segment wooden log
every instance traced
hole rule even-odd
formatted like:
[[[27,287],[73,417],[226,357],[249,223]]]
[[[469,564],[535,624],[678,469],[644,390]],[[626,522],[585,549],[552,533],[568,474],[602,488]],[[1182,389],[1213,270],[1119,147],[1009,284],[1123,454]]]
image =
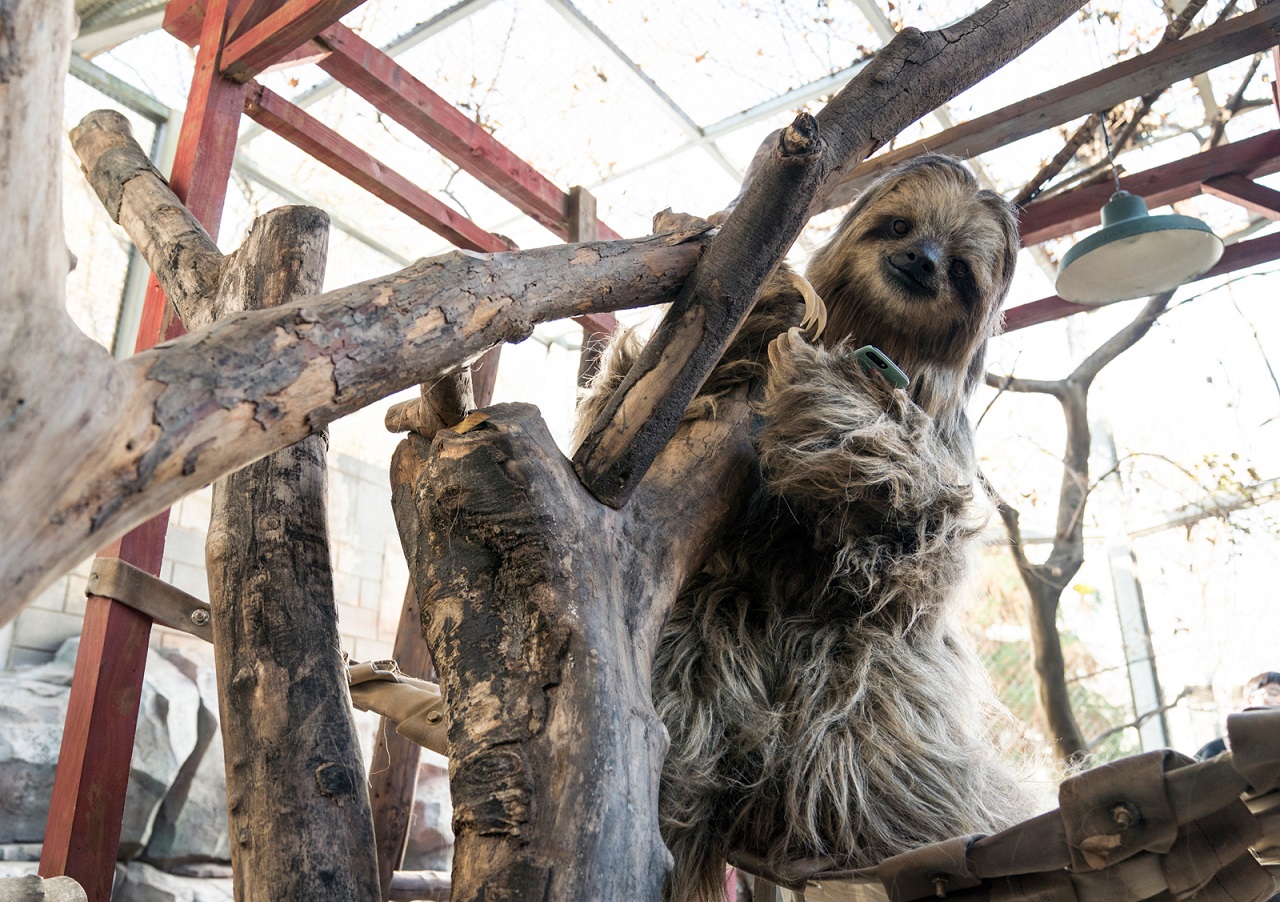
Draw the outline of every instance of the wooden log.
[[[72,146],[81,161],[84,174],[113,220],[121,225],[133,239],[144,259],[171,261],[169,265],[152,269],[170,302],[174,304],[188,329],[199,328],[219,317],[211,302],[221,281],[223,257],[214,240],[153,167],[148,156],[134,140],[127,118],[114,110],[90,112],[70,134]]]
[[[411,434],[392,460],[393,505],[417,590],[424,601],[423,626],[451,713],[449,737],[456,834],[452,898],[656,898],[671,862],[657,831],[657,785],[666,738],[649,701],[650,664],[661,625],[676,593],[714,545],[718,531],[737,511],[751,462],[746,397],[736,393],[720,403],[718,420],[687,423],[655,463],[632,504],[620,512],[596,504],[577,480],[532,406],[498,404],[437,435],[432,443]]]
[[[380,884],[383,900],[393,898],[392,874],[402,864],[412,815],[421,748],[396,732],[396,723],[383,717],[376,737],[370,775],[371,802],[373,810]],[[387,411],[388,428],[392,431],[411,430],[429,440],[440,429],[456,426],[475,405],[470,372],[468,368],[444,376],[432,383],[423,385],[421,398]],[[394,642],[393,655],[402,672],[413,678],[431,679],[434,672],[422,633],[420,606],[411,580],[406,589],[402,613]]]
[[[18,877],[0,877],[0,898],[12,902],[88,902],[88,897],[84,890],[76,881],[68,877],[56,877],[46,880],[34,874]]]
[[[904,28],[815,118],[804,114],[779,135],[772,154],[765,159],[694,272],[622,384],[589,431],[574,458],[576,469],[594,496],[612,506],[622,506],[631,495],[750,310],[759,291],[807,222],[812,201],[907,125],[1008,62],[1085,4],[1080,0],[991,2],[957,24],[933,33]]]
[[[117,363],[75,329],[63,312],[45,303],[14,304],[24,293],[3,296],[18,328],[0,337],[10,352],[0,357],[0,384],[10,425],[0,436],[0,532],[10,538],[0,551],[0,624],[6,621],[53,578],[136,523],[211,480],[301,438],[337,418],[407,386],[436,377],[503,341],[525,339],[537,322],[653,304],[674,295],[696,261],[704,241],[699,234],[675,233],[621,242],[599,242],[485,256],[458,252],[415,264],[395,274],[274,309],[237,314],[199,333]],[[65,358],[81,347],[76,367],[51,370],[43,361]],[[172,264],[156,254],[146,262],[162,272]],[[121,193],[122,207],[129,204],[133,191]],[[35,496],[48,499],[43,506],[28,503]],[[60,299],[61,286],[45,286]]]
[[[368,794],[341,653],[327,537],[325,434],[313,434],[215,484],[207,553],[217,678],[227,776],[229,826],[236,900],[371,900],[379,895]],[[328,216],[311,208],[289,206],[259,218],[223,282],[221,308],[282,303],[320,290],[328,238]]]

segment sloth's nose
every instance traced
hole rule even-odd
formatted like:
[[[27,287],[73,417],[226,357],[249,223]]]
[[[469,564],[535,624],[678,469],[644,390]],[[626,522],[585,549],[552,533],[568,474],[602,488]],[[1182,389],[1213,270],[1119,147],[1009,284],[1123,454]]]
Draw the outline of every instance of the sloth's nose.
[[[931,281],[937,270],[942,257],[942,248],[934,242],[928,241],[919,243],[891,255],[890,260],[894,266],[926,285]]]

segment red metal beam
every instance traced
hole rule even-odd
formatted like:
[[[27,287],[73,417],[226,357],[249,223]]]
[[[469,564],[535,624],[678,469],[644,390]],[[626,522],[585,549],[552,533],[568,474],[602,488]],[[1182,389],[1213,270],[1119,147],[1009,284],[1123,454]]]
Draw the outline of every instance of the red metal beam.
[[[318,34],[315,41],[329,54],[318,62],[334,79],[347,86],[561,238],[568,236],[568,195],[389,57],[338,22]],[[171,0],[166,12],[164,27],[169,33],[188,44],[194,44],[198,38],[196,26],[202,16],[205,0]],[[620,236],[601,221],[598,233],[603,240],[617,240]],[[289,6],[299,8],[320,5],[321,0],[294,0]],[[254,32],[267,28],[278,19],[264,20]],[[251,38],[247,32],[236,44]]]
[[[509,250],[511,246],[506,240],[487,232],[305,112],[264,87],[253,83],[245,100],[243,111],[253,119],[458,247],[481,252],[496,252]]]
[[[1202,275],[1196,278],[1193,282],[1209,279],[1253,266],[1280,259],[1280,234],[1274,234],[1239,242],[1228,246],[1218,264]],[[1040,300],[1008,309],[1005,314],[1005,332],[1010,332],[1082,312],[1091,312],[1099,308],[1095,306],[1076,304],[1055,295]]]
[[[1218,147],[1180,160],[1120,179],[1121,188],[1143,197],[1151,207],[1172,203],[1200,194],[1202,183],[1228,175],[1239,174],[1255,177],[1280,171],[1280,128],[1251,138]],[[1114,191],[1113,185],[1108,182],[1031,203],[1021,213],[1020,230],[1025,247],[1098,225],[1100,210]]]
[[[1174,42],[1162,43],[1150,51],[1093,74],[1006,107],[901,148],[874,157],[857,167],[845,181],[832,192],[826,204],[833,207],[850,201],[878,173],[906,159],[928,152],[945,153],[968,159],[1152,91],[1254,53],[1268,50],[1280,42],[1280,4],[1269,4]]]
[[[387,55],[339,23],[324,31],[316,40],[332,52],[319,64],[330,75],[360,95],[561,238],[568,236],[568,195],[469,118],[438,95]],[[600,237],[613,240],[619,236],[601,222]]]
[[[574,321],[583,327],[585,331],[605,335],[610,335],[618,329],[617,318],[611,313],[595,313],[571,317]]]
[[[205,0],[170,0],[166,7],[162,26],[165,31],[189,46],[195,46],[199,43],[206,7]]]
[[[309,41],[325,29],[335,24],[344,15],[361,4],[365,0],[288,0],[259,23],[227,44],[222,55],[222,75],[234,81],[245,82]]]
[[[1280,191],[1261,185],[1242,175],[1227,175],[1207,181],[1201,186],[1204,193],[1212,195],[1236,204],[1255,214],[1274,220],[1280,219]]]
[[[198,44],[206,5],[204,0],[170,0],[165,10],[163,28],[182,42],[194,47]],[[242,37],[247,30],[257,25],[273,12],[280,0],[248,0],[240,4],[233,13],[227,31],[231,41]],[[305,62],[315,62],[326,52],[312,41],[307,41],[292,50],[286,52],[262,71]]]

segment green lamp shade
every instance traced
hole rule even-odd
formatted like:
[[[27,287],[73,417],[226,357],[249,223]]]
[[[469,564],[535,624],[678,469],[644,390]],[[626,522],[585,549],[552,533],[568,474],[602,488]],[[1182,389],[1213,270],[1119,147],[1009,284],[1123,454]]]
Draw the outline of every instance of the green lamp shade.
[[[1154,295],[1170,290],[1207,272],[1222,257],[1224,245],[1207,224],[1196,218],[1174,214],[1151,216],[1142,198],[1119,190],[1101,210],[1102,228],[1073,246],[1062,259],[1055,287],[1061,298],[1078,303],[1099,305]]]

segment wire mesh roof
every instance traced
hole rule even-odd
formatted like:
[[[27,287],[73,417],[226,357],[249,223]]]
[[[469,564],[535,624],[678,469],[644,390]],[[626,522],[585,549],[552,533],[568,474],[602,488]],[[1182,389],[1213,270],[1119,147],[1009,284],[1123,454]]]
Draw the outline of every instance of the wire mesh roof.
[[[563,188],[581,183],[599,197],[601,218],[624,235],[643,234],[653,213],[668,206],[704,215],[720,208],[735,194],[743,172],[762,137],[804,109],[814,112],[904,23],[926,28],[942,27],[977,8],[977,2],[886,2],[882,0],[711,0],[695,3],[661,0],[640,5],[606,0],[369,0],[343,20],[364,38],[389,50],[406,68]],[[1106,66],[1158,43],[1171,14],[1157,3],[1128,1],[1085,11],[1010,65],[897,136],[896,144],[911,142]],[[557,239],[351,92],[336,88],[320,68],[306,64],[260,77],[269,88],[300,105],[480,224],[527,247]],[[259,170],[367,221],[398,254],[414,257],[447,249],[441,240],[273,137],[246,123],[241,151]],[[1120,162],[1131,171],[1194,151],[1251,63],[1246,58],[1163,94],[1135,148]],[[1072,123],[989,153],[976,163],[995,188],[1011,195],[1060,147]],[[125,78],[137,77],[159,55],[174,58],[191,53],[163,34],[149,34],[95,60]],[[87,31],[161,5],[147,0],[85,0],[78,4]],[[174,108],[183,105],[187,77],[182,68],[164,85],[149,71],[149,89]],[[1232,138],[1271,127],[1259,117],[1239,115],[1230,124]],[[1192,202],[1219,217],[1232,215],[1218,200]],[[1264,100],[1270,64],[1266,61],[1253,95]],[[1195,28],[1221,15],[1222,4],[1210,3]],[[1086,147],[1080,165],[1096,162],[1097,153]]]

